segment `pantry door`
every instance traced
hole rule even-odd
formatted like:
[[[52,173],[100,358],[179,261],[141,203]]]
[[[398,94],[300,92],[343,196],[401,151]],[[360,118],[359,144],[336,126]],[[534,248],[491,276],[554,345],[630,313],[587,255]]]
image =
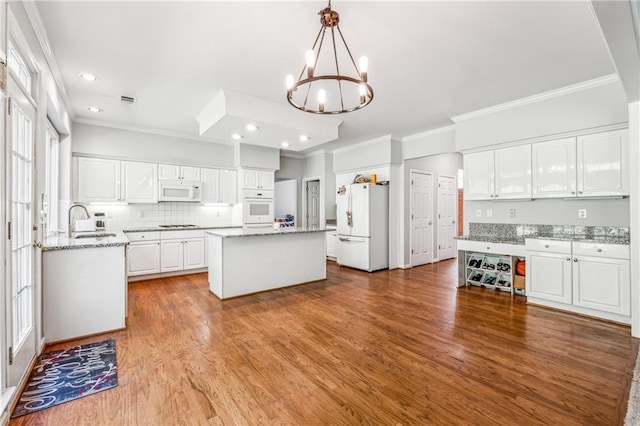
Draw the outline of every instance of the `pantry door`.
[[[433,219],[433,179],[431,173],[425,173],[411,170],[410,175],[411,188],[410,197],[410,221],[411,267],[433,262],[433,236],[434,232]]]
[[[453,177],[440,175],[438,178],[438,214],[437,218],[438,228],[438,258],[440,261],[452,258],[456,256],[455,243],[455,238],[457,231],[457,194],[456,179]]]
[[[34,155],[35,143],[35,107],[27,88],[21,83],[13,69],[10,69],[7,87],[8,91],[6,110],[6,145],[5,160],[6,182],[6,213],[9,233],[7,241],[7,280],[8,284],[7,305],[7,343],[9,347],[8,371],[7,386],[15,386],[21,381],[36,353],[34,274],[35,244],[36,231],[34,225],[37,219],[35,213],[35,160]],[[10,56],[10,68],[16,59]]]

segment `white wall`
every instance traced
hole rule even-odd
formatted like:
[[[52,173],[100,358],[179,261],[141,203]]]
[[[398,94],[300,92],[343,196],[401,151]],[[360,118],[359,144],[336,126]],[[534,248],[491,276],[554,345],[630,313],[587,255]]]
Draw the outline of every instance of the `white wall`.
[[[406,137],[402,139],[402,149],[403,159],[406,160],[454,152],[456,151],[455,126],[447,126],[447,127],[436,129],[426,132]]]
[[[282,156],[280,159],[280,169],[275,172],[276,183],[283,180],[289,180],[294,179],[296,183],[296,187],[298,192],[296,199],[296,206],[294,215],[296,220],[296,224],[302,226],[301,215],[301,202],[302,202],[300,194],[302,186],[302,178],[304,177],[305,159],[302,159]],[[277,202],[278,195],[274,194],[275,202]]]
[[[333,167],[334,172],[338,173],[351,170],[358,170],[380,165],[397,164],[401,164],[401,148],[393,146],[400,143],[392,140],[391,136],[387,135],[376,139],[334,150]]]
[[[239,154],[237,161],[237,165],[240,167],[257,168],[261,169],[278,170],[280,167],[280,151],[276,149],[252,145],[241,143],[236,144]]]
[[[437,181],[438,175],[443,175],[457,178],[457,171],[462,168],[462,155],[459,153],[447,153],[443,154],[405,160],[403,169],[405,183],[403,194],[403,200],[404,212],[403,216],[405,225],[403,228],[403,265],[410,265],[410,259],[411,250],[410,241],[410,199],[411,195],[410,174],[412,170],[428,172],[432,174],[434,201],[433,205],[434,209],[434,219],[437,215]],[[434,226],[434,235],[432,251],[436,257],[437,255],[438,233],[437,226]],[[440,138],[441,134],[435,134],[436,138]]]
[[[209,167],[218,167],[235,168],[234,159],[234,146],[177,138],[146,133],[77,123],[72,126],[73,138],[71,146],[73,153],[96,156],[125,159],[134,159],[162,163],[191,165]]]
[[[461,151],[509,142],[522,141],[532,138],[555,135],[576,130],[594,128],[628,121],[627,101],[624,89],[618,80],[610,83],[528,104],[458,122],[455,127],[456,150]]]
[[[297,214],[297,179],[291,179],[289,180],[284,180],[275,182],[274,207],[275,218],[283,218],[287,215],[294,215],[297,225],[299,222],[299,217]]]

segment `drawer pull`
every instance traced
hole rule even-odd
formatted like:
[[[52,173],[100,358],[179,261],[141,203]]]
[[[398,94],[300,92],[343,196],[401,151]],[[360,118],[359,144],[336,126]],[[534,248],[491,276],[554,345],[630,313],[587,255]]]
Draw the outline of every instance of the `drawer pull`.
[[[566,261],[570,261],[571,259],[572,258],[568,257],[567,256]]]
[[[596,252],[597,251],[598,252],[602,252],[602,249],[601,248],[597,248]]]
[[[578,259],[576,258],[573,259],[574,262],[578,262]]]
[[[549,248],[549,245],[547,244],[546,243],[544,247],[546,248]]]
[[[488,246],[487,245],[486,250],[490,250],[490,247]]]

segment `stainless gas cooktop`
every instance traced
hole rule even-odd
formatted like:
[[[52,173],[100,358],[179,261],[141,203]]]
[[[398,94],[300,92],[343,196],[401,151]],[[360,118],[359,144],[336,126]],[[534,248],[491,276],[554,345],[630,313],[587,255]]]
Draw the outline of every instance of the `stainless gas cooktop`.
[[[179,225],[158,225],[159,227],[164,228],[188,228],[195,227],[198,225],[188,224],[183,224]]]

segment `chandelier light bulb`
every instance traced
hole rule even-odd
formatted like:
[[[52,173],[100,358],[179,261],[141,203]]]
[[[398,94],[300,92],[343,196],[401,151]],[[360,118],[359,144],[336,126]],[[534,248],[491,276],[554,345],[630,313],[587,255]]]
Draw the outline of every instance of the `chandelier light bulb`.
[[[288,74],[286,77],[286,86],[287,90],[289,90],[293,87],[294,83],[294,77],[292,74]]]
[[[367,82],[368,64],[368,57],[366,56],[361,56],[359,59],[359,65],[360,69],[361,77],[364,82]]]
[[[318,92],[319,111],[322,112],[324,112],[324,107],[326,100],[326,92],[324,89],[320,89]]]
[[[366,94],[367,94],[365,86],[361,84],[359,87],[360,97],[360,103],[363,104],[365,103],[366,99]]]
[[[313,50],[310,49],[305,52],[305,60],[307,68],[307,72],[308,78],[312,78],[313,76],[315,61],[315,54]]]

